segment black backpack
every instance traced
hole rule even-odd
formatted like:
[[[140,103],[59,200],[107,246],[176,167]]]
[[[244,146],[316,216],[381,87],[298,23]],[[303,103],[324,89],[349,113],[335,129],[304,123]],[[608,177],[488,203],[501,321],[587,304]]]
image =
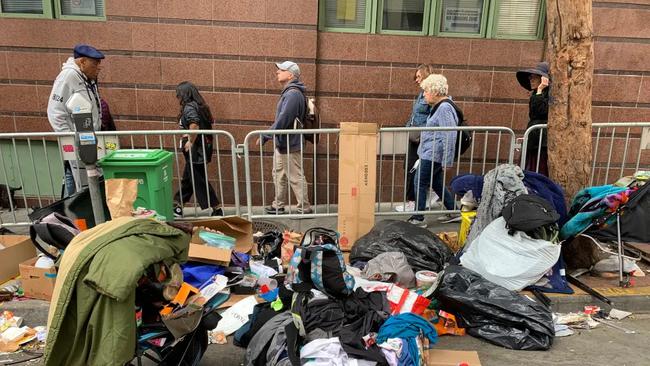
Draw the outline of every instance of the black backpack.
[[[52,246],[61,251],[65,249],[75,236],[79,234],[80,232],[71,219],[61,214],[54,212],[41,219],[34,221],[30,227],[30,238],[39,251],[43,252],[47,256],[55,260],[59,257],[49,252],[48,246]]]
[[[343,256],[338,243],[338,233],[328,229],[317,227],[309,229],[305,232],[300,246],[296,248],[289,264],[285,283],[290,284],[294,292],[309,292],[313,287],[333,298],[340,297],[346,297],[354,291],[354,278],[347,271]]]
[[[543,198],[533,194],[523,194],[516,197],[506,204],[501,213],[506,222],[506,226],[509,230],[509,234],[512,235],[514,231],[520,231],[528,233],[533,231],[540,227],[556,223],[560,218],[560,216],[550,202]]]
[[[314,100],[305,95],[302,90],[296,87],[290,87],[290,89],[294,89],[299,91],[304,96],[305,102],[305,114],[300,120],[300,127],[294,126],[294,128],[309,129],[321,129],[321,124],[319,112]],[[308,134],[304,136],[305,140],[310,142],[313,144],[317,144],[319,140],[319,134]]]
[[[454,153],[454,160],[465,153],[471,145],[473,140],[470,131],[462,130],[464,131],[458,131]],[[450,99],[446,99],[436,104],[432,109],[431,114],[433,114],[442,103],[449,103],[453,107],[456,112],[458,120],[458,127],[468,126],[464,117],[462,110]]]

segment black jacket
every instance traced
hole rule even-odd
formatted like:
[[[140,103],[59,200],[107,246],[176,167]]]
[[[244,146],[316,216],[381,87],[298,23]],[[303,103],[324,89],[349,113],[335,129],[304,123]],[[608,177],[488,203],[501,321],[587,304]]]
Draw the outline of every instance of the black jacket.
[[[537,95],[535,89],[531,94],[529,101],[529,120],[527,128],[540,124],[548,124],[549,87],[543,90],[542,94]],[[540,138],[540,130],[535,130],[529,136],[527,150],[536,152],[539,146]],[[545,128],[542,133],[542,138],[541,145],[544,150],[547,146],[547,131]]]
[[[199,135],[190,135],[190,141],[192,141],[191,156],[191,160],[193,164],[203,164],[204,162],[210,162],[213,151],[213,136],[201,134]],[[190,129],[190,124],[195,123],[199,124],[199,129],[204,130],[208,130],[212,129],[212,121],[208,121],[200,115],[198,104],[195,102],[190,102],[184,106],[179,123],[181,129],[188,130]],[[188,163],[190,160],[190,156],[183,150]],[[205,155],[208,159],[203,159]],[[183,149],[184,143],[181,146]]]

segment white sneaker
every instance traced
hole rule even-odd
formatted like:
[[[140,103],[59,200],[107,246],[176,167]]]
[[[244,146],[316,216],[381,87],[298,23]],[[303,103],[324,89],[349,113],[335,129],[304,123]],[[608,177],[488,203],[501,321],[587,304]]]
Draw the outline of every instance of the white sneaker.
[[[447,223],[460,222],[461,220],[461,216],[457,214],[445,214],[438,217],[437,216],[437,221],[441,222],[442,223]]]
[[[413,201],[409,201],[405,204],[407,205],[399,205],[394,208],[396,212],[411,212],[415,211],[415,202]]]
[[[411,224],[422,228],[426,228],[427,227],[427,223],[423,220],[421,220],[412,218],[407,220],[407,222]]]

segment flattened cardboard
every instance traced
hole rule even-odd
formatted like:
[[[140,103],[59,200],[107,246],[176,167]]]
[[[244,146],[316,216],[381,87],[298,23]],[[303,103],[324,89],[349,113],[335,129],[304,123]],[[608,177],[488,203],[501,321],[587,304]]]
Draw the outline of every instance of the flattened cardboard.
[[[220,232],[235,239],[235,251],[243,253],[249,253],[253,246],[252,223],[247,220],[237,216],[226,216],[228,217],[190,221],[195,226],[200,226],[209,228]],[[199,236],[197,232],[191,239],[189,251],[189,260],[205,263],[221,265],[225,266],[229,265],[231,258],[232,250],[223,249],[206,246],[204,241]]]
[[[339,151],[339,161],[338,230],[341,236],[340,245],[343,250],[350,250],[357,239],[370,231],[374,225],[375,219],[374,212],[375,208],[376,186],[377,137],[378,129],[377,125],[372,123],[362,123],[344,122],[340,124]]]
[[[448,350],[434,349],[429,351],[428,349],[426,357],[428,366],[457,366],[463,362],[469,366],[481,366],[481,365],[477,351],[460,351]]]
[[[217,309],[225,309],[231,307],[240,301],[246,298],[252,296],[250,295],[243,295],[231,294],[228,300],[219,306]],[[260,303],[264,302],[264,300],[257,296],[255,298],[258,303]]]
[[[22,286],[26,297],[48,301],[51,300],[56,280],[56,269],[53,267],[48,269],[36,268],[35,264],[38,258],[33,258],[24,262],[19,265]]]
[[[5,248],[0,250],[0,283],[3,283],[19,275],[20,274],[19,265],[23,262],[36,256],[37,252],[29,236],[19,235],[0,235],[0,245]]]

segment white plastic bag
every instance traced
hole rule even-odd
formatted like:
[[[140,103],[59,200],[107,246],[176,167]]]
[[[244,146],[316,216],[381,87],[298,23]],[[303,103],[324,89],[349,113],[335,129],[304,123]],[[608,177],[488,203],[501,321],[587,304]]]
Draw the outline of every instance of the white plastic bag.
[[[349,365],[347,353],[344,351],[338,338],[330,338],[328,339],[317,339],[310,342],[303,346],[300,350],[300,355],[301,365],[306,366],[347,366]]]
[[[480,235],[461,258],[461,265],[478,273],[486,279],[510,290],[517,291],[534,284],[557,262],[561,251],[561,246],[541,239],[534,239],[523,232],[517,231],[512,236],[508,234],[504,217],[499,217],[486,227]]]
[[[223,334],[227,336],[235,332],[249,321],[249,316],[253,313],[255,305],[258,305],[255,296],[249,296],[238,302],[226,310],[221,314],[222,318],[214,330],[216,332],[223,332]]]

